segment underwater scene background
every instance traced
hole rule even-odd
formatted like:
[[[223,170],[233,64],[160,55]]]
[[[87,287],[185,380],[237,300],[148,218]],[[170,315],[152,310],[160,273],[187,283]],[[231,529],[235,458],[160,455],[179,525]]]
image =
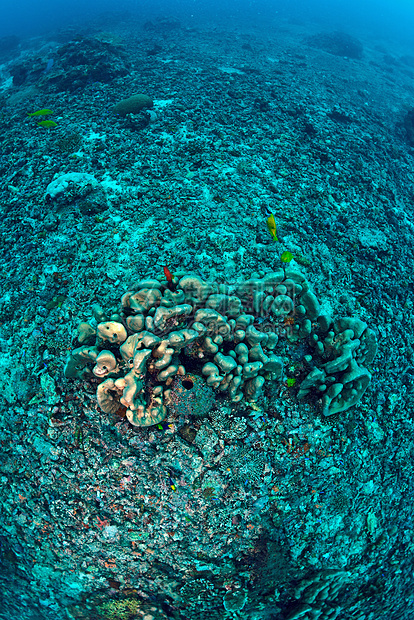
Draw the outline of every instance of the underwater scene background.
[[[414,85],[413,10],[409,3],[282,2],[216,3],[32,4],[6,4],[0,29],[0,274],[0,618],[6,620],[225,620],[407,620],[413,617],[413,473]]]

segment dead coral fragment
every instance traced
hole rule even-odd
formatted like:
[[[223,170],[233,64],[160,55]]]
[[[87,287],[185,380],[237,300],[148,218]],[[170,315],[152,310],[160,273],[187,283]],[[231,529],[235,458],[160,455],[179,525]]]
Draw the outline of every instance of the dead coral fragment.
[[[236,613],[241,611],[244,607],[246,603],[247,599],[247,592],[241,589],[231,591],[227,591],[223,597],[223,602],[224,608],[228,611],[232,613]]]

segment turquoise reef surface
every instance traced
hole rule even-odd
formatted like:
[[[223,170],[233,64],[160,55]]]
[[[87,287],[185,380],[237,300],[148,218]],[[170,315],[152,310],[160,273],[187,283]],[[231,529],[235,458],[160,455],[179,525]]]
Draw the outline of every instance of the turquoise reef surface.
[[[14,39],[1,43],[0,94],[2,129],[0,136],[0,274],[0,617],[9,620],[204,620],[408,620],[414,616],[413,575],[413,252],[414,109],[407,105],[413,74],[409,50],[383,46],[354,33],[316,32],[313,24],[286,20],[270,27],[215,25],[166,17],[142,22],[92,23],[86,34],[36,40],[19,47]]]

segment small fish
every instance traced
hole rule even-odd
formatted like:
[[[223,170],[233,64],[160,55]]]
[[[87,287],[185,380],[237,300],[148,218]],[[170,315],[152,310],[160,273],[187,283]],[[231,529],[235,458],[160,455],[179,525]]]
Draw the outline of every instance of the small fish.
[[[169,269],[168,266],[163,266],[164,275],[165,275],[167,282],[168,288],[171,290],[175,290],[176,287],[173,281],[174,276],[173,275]]]
[[[164,422],[163,423],[159,423],[157,426],[159,430],[161,430],[165,431],[168,429],[174,428],[172,427],[174,426],[170,423]]]
[[[163,267],[164,274],[167,280],[167,282],[171,283],[173,280],[173,275],[170,271],[167,265]]]
[[[281,261],[284,263],[289,263],[292,261],[294,257],[292,253],[288,251],[284,251],[281,255]]]
[[[270,215],[267,219],[267,225],[269,232],[272,237],[274,241],[278,241],[277,234],[276,222],[275,219],[274,214],[270,214]]]
[[[49,115],[53,113],[53,111],[49,109],[42,109],[32,113],[27,113],[28,116],[45,116]]]
[[[46,67],[44,71],[45,74],[49,72],[52,68],[54,64],[54,60],[53,59],[49,59],[47,63]]]
[[[176,487],[173,480],[170,477],[169,480],[170,488],[174,491],[176,491]]]
[[[57,123],[51,120],[46,120],[38,122],[38,126],[40,126],[46,128],[52,128],[57,127]]]

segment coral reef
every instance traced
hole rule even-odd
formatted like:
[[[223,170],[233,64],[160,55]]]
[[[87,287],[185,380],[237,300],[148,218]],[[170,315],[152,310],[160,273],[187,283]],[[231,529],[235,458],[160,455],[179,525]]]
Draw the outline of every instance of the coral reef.
[[[211,410],[215,402],[214,393],[213,389],[208,387],[202,377],[192,374],[187,374],[183,376],[177,374],[174,378],[169,389],[168,406],[169,411],[174,415],[194,416],[199,417],[207,415]]]
[[[143,109],[153,107],[153,100],[148,96],[144,94],[136,94],[132,96],[117,103],[113,108],[113,113],[121,116],[125,116],[128,114],[136,114]]]
[[[104,185],[96,180],[94,176],[88,173],[68,172],[55,178],[47,186],[45,194],[45,204],[53,204],[55,212],[68,213],[75,210],[81,213],[97,214],[107,209],[108,205],[108,197]]]
[[[244,12],[229,21],[182,13],[182,27],[169,17],[157,20],[150,6],[140,29],[139,18],[117,21],[117,12],[65,24],[61,31],[22,39],[18,46],[2,53],[0,162],[3,217],[0,220],[3,290],[0,297],[0,568],[1,614],[9,620],[105,620],[104,614],[170,619],[286,620],[289,614],[300,619],[412,620],[414,531],[412,527],[414,463],[414,242],[412,179],[414,179],[414,115],[406,95],[412,91],[413,61],[409,43],[385,41],[354,28],[364,47],[364,60],[352,60],[305,44],[305,37],[319,32],[292,4],[291,20],[286,13],[252,24]],[[258,281],[281,265],[282,251],[290,251],[290,271],[299,269],[311,283],[321,305],[317,319],[310,319],[311,334],[296,334],[301,318],[294,311],[282,318],[251,311],[248,292],[242,313],[254,316],[254,329],[279,336],[273,350],[260,343],[264,354],[281,359],[280,378],[258,371],[264,382],[257,400],[250,400],[244,381],[241,401],[232,401],[229,390],[207,385],[215,376],[202,374],[203,364],[215,364],[213,352],[201,351],[198,340],[173,353],[185,370],[159,382],[157,372],[147,370],[158,359],[148,356],[141,398],[145,408],[159,386],[168,417],[154,426],[131,426],[120,401],[124,391],[104,389],[131,371],[120,354],[120,344],[98,338],[98,324],[117,321],[123,329],[101,334],[127,338],[139,329],[140,315],[153,317],[167,296],[167,282],[154,294],[148,310],[135,312],[117,306],[129,288],[137,291],[136,282],[164,271],[197,273],[206,281],[230,283],[228,296],[242,298],[238,291],[248,278]],[[154,96],[154,108],[123,119],[112,114],[113,105],[137,91]],[[98,185],[70,181],[64,191],[45,199],[47,185],[65,174],[91,175]],[[369,377],[352,378],[352,361],[374,375],[362,401],[344,413],[334,411],[357,399]],[[59,125],[50,132],[39,127],[28,114],[48,108]],[[68,346],[88,347],[72,357],[74,381],[62,377]],[[371,366],[370,341],[357,319],[375,330],[381,346]],[[246,344],[248,355],[254,345],[224,339],[219,351],[224,357]],[[207,296],[174,330],[191,329],[195,312],[206,309]],[[118,414],[106,413],[97,405],[96,388]],[[274,213],[278,242],[270,234],[265,219]],[[239,319],[216,308],[226,325]],[[221,294],[224,284],[213,284],[210,295]]]
[[[403,126],[405,131],[407,143],[412,147],[414,146],[414,109],[409,109],[405,115],[403,121]]]
[[[62,194],[71,190],[71,188],[77,188],[79,192],[81,188],[87,187],[90,191],[99,185],[93,175],[85,173],[67,173],[57,177],[46,187],[46,199],[54,199]]]
[[[334,620],[339,617],[342,611],[341,607],[334,604],[334,601],[339,591],[346,587],[349,578],[346,571],[336,570],[327,570],[302,581],[297,587],[295,591],[295,598],[300,602],[294,608],[292,612],[287,615],[286,620],[295,620],[305,617],[311,620]]]
[[[319,303],[304,276],[296,270],[280,270],[230,286],[206,282],[196,275],[179,275],[172,281],[147,280],[139,282],[134,289],[123,295],[121,311],[94,325],[83,322],[78,329],[78,343],[95,339],[94,345],[84,344],[71,352],[65,368],[67,378],[84,377],[94,363],[93,374],[104,381],[98,385],[97,397],[101,410],[113,414],[123,404],[129,422],[136,426],[151,426],[165,419],[167,412],[203,415],[213,406],[213,399],[200,384],[200,378],[204,376],[206,385],[236,403],[244,399],[251,402],[260,398],[265,381],[281,381],[284,371],[284,359],[275,353],[276,348],[283,354],[285,344],[306,340],[308,352],[304,357],[304,372],[297,397],[302,398],[312,393],[321,399],[323,415],[329,415],[346,410],[358,402],[368,386],[371,376],[364,364],[371,364],[376,352],[376,336],[365,323],[356,318],[343,318],[335,321],[321,313]]]
[[[49,57],[30,54],[16,60],[11,68],[14,86],[26,85],[35,83],[45,91],[56,91],[61,92],[65,90],[70,92],[84,88],[90,83],[95,82],[109,83],[116,78],[127,74],[129,66],[127,55],[120,46],[105,42],[93,37],[83,37],[79,36],[59,47],[54,56],[54,62],[50,70],[45,71]]]
[[[363,46],[359,40],[344,32],[337,31],[332,33],[321,33],[308,37],[306,41],[310,46],[320,49],[334,55],[358,59],[362,58]]]

